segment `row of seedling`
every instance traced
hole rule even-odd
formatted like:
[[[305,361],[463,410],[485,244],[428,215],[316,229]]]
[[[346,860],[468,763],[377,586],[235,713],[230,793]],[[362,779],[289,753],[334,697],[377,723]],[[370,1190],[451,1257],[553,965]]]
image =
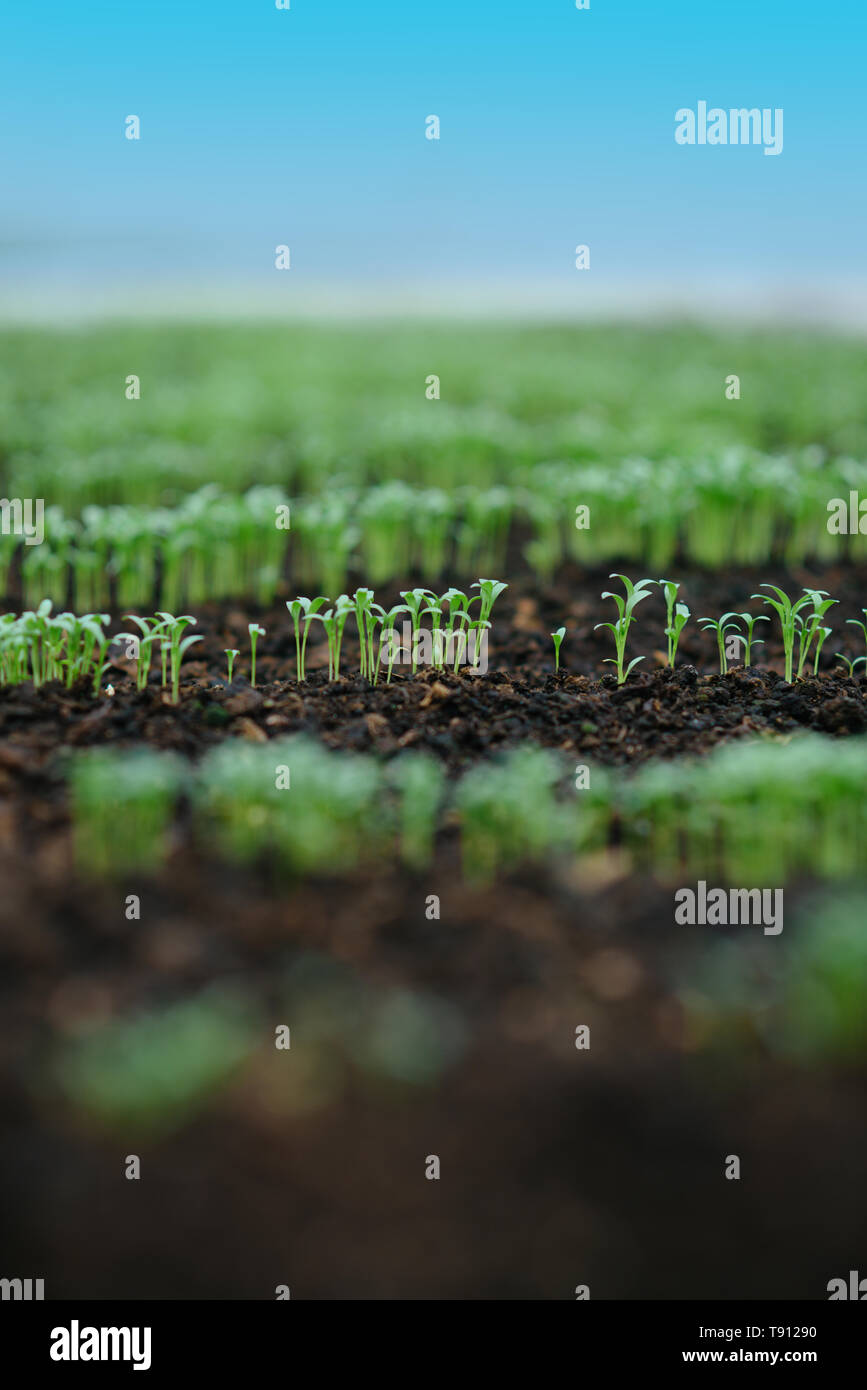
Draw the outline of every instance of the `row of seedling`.
[[[828,530],[828,503],[867,486],[867,467],[849,458],[827,459],[816,449],[777,459],[741,448],[703,459],[624,459],[615,466],[571,460],[525,466],[498,486],[413,486],[395,479],[368,486],[330,480],[323,492],[294,498],[278,486],[259,486],[236,496],[210,484],[188,494],[176,508],[87,505],[79,520],[53,505],[45,510],[45,542],[29,547],[16,535],[0,533],[0,592],[7,592],[13,553],[20,550],[25,603],[35,603],[35,595],[88,608],[150,604],[174,609],[216,597],[245,597],[269,603],[287,570],[296,583],[340,593],[353,570],[377,586],[411,572],[428,575],[502,569],[510,540],[524,539],[527,564],[544,581],[568,557],[590,567],[620,556],[642,557],[659,572],[680,556],[704,566],[767,563],[773,556],[795,564],[810,556],[827,562],[867,554],[867,534],[839,535]]]
[[[820,877],[844,877],[862,872],[867,815],[863,795],[867,769],[867,740],[804,735],[784,745],[768,742],[726,745],[702,760],[644,764],[634,775],[591,767],[573,782],[560,757],[528,744],[493,763],[479,765],[448,786],[442,767],[425,753],[406,753],[387,765],[371,756],[332,752],[301,736],[262,745],[230,740],[207,754],[195,770],[173,755],[142,750],[101,750],[74,755],[71,777],[73,829],[77,863],[85,874],[101,875],[158,869],[168,853],[182,793],[193,806],[193,840],[202,854],[252,866],[269,860],[290,876],[311,873],[338,876],[361,866],[381,865],[398,857],[419,871],[433,863],[437,832],[445,823],[458,828],[465,879],[483,882],[525,861],[548,865],[618,845],[641,867],[667,880],[680,874],[718,873],[732,883],[767,885],[800,873]],[[124,825],[124,836],[115,835],[119,817]]]
[[[305,680],[307,644],[313,622],[322,623],[327,639],[329,679],[338,679],[346,622],[354,617],[359,641],[361,675],[376,685],[383,670],[389,683],[396,660],[408,659],[415,675],[425,642],[433,668],[440,670],[465,663],[478,668],[483,639],[491,627],[490,617],[495,601],[507,586],[498,580],[480,579],[470,587],[479,591],[472,595],[452,587],[440,595],[425,587],[401,592],[404,602],[387,610],[376,602],[373,589],[361,588],[332,602],[325,596],[295,598],[286,603],[294,627],[297,680]],[[68,686],[85,674],[92,677],[94,694],[98,693],[110,646],[120,644],[127,658],[136,662],[136,688],[146,690],[154,663],[174,703],[178,703],[181,668],[184,656],[203,637],[184,634],[197,618],[162,611],[151,617],[128,613],[122,621],[135,625],[137,631],[108,636],[109,614],[52,614],[52,600],[44,599],[36,611],[0,616],[0,685],[61,680]],[[256,685],[257,644],[266,630],[255,622],[248,624],[250,647],[250,683]],[[226,649],[228,681],[231,685],[239,649]],[[406,646],[397,627],[405,622]]]
[[[480,592],[471,595],[453,587],[438,596],[433,590],[419,587],[399,593],[404,602],[387,609],[376,603],[373,589],[358,588],[351,598],[343,593],[334,602],[321,595],[314,598],[300,597],[286,602],[295,634],[297,680],[306,680],[306,650],[312,623],[321,622],[327,636],[329,680],[338,679],[345,625],[351,615],[355,620],[359,642],[361,675],[376,685],[383,669],[390,684],[395,661],[408,659],[414,675],[420,662],[420,654],[426,645],[433,669],[444,670],[448,664],[456,671],[462,663],[478,668],[483,643],[491,626],[490,617],[495,601],[508,585],[497,580],[481,579],[470,586]],[[408,639],[405,644],[398,626],[403,626]],[[423,623],[426,617],[430,622],[429,630]]]
[[[52,615],[52,601],[45,598],[34,611],[0,616],[0,685],[15,685],[31,680],[37,687],[48,681],[60,680],[69,688],[81,677],[91,679],[94,694],[98,693],[102,676],[106,668],[106,655],[110,641],[105,629],[110,620],[109,614],[91,613],[78,616],[68,612]]]
[[[294,629],[297,680],[305,681],[308,639],[314,622],[322,623],[327,643],[329,680],[339,678],[345,626],[353,616],[358,634],[360,675],[376,685],[383,669],[390,684],[395,661],[407,658],[415,675],[426,636],[432,668],[444,671],[448,662],[456,671],[463,662],[478,668],[483,639],[491,627],[490,617],[495,601],[508,585],[496,580],[481,579],[470,586],[480,591],[471,596],[453,587],[441,595],[423,587],[401,592],[404,603],[387,609],[376,603],[373,589],[359,587],[351,597],[343,593],[333,602],[323,595],[312,598],[301,596],[285,603]],[[177,681],[182,655],[198,638],[180,638],[185,625],[196,621],[188,615],[181,618],[159,613],[153,621],[132,615],[127,620],[137,623],[141,634],[136,640],[139,690],[147,685],[152,647],[158,642],[163,653],[163,685],[167,651],[171,661],[173,700],[177,702]],[[250,683],[256,685],[257,639],[266,635],[264,627],[250,622]],[[228,683],[232,682],[239,649],[226,649]],[[406,622],[408,641],[405,647],[397,625]],[[424,627],[423,618],[430,618],[430,629]],[[116,640],[122,641],[131,635],[122,633]]]
[[[61,681],[69,688],[82,677],[90,678],[94,695],[98,694],[107,668],[109,651],[116,644],[125,644],[127,654],[137,661],[137,690],[145,689],[155,654],[164,689],[171,689],[173,702],[178,703],[181,665],[186,652],[202,637],[184,635],[186,628],[197,620],[190,615],[175,616],[163,611],[151,619],[129,614],[125,619],[138,625],[138,633],[122,633],[112,638],[106,631],[111,615],[97,613],[78,616],[68,612],[52,615],[52,601],[46,598],[34,612],[0,615],[0,685],[13,685],[31,681],[38,687],[49,681]]]
[[[806,588],[801,597],[793,600],[778,586],[766,582],[759,587],[771,590],[774,596],[757,593],[750,598],[761,600],[777,614],[783,646],[786,682],[802,678],[812,659],[812,673],[817,676],[821,652],[833,629],[823,622],[828,612],[838,601],[829,597],[828,591]],[[604,661],[616,667],[618,685],[623,684],[634,667],[645,659],[641,655],[626,661],[627,641],[630,629],[636,620],[635,609],[658,586],[663,590],[666,606],[667,663],[674,666],[681,636],[691,616],[690,609],[676,598],[681,585],[672,580],[643,578],[633,583],[626,575],[611,574],[624,585],[624,595],[605,590],[601,597],[613,599],[617,610],[617,620],[596,624],[594,630],[605,627],[612,633],[616,655]],[[753,649],[765,641],[756,635],[756,624],[771,621],[766,614],[755,615],[745,612],[725,612],[719,618],[701,617],[702,631],[713,633],[716,639],[721,674],[727,674],[729,660],[741,656],[745,668],[753,665]],[[853,676],[859,665],[867,665],[867,655],[851,658],[837,651],[836,655],[849,677]],[[567,630],[563,626],[551,634],[555,653],[555,669],[560,670],[560,649]],[[867,642],[867,622],[849,618],[848,623],[858,628]],[[866,620],[867,609],[862,610]]]
[[[294,632],[297,680],[305,680],[308,641],[313,623],[321,623],[326,634],[329,680],[339,678],[346,622],[353,616],[358,634],[360,673],[375,686],[383,673],[390,684],[395,662],[408,660],[414,675],[421,661],[438,670],[480,667],[480,656],[489,631],[493,606],[507,586],[499,580],[481,579],[469,587],[479,590],[473,595],[453,587],[440,594],[424,587],[401,591],[402,603],[387,609],[376,602],[373,589],[362,588],[331,601],[323,595],[286,601]],[[52,614],[52,601],[46,598],[35,611],[0,616],[0,685],[63,680],[68,687],[84,675],[92,679],[94,693],[98,693],[111,643],[127,643],[127,655],[137,661],[136,686],[145,690],[156,657],[163,687],[171,689],[173,702],[178,703],[181,666],[184,656],[201,637],[184,633],[196,618],[162,611],[149,619],[132,613],[124,618],[139,630],[110,638],[104,630],[110,619],[108,614]],[[817,675],[821,653],[832,629],[822,621],[836,602],[824,590],[808,589],[795,601],[776,585],[763,584],[773,595],[753,594],[776,612],[783,644],[786,680],[800,679],[810,667]],[[627,659],[627,642],[637,606],[659,585],[666,601],[667,664],[674,667],[680,638],[691,616],[689,608],[677,599],[679,584],[672,580],[641,579],[633,583],[626,575],[611,575],[623,583],[624,595],[606,590],[601,597],[614,600],[617,619],[594,625],[612,632],[616,655],[604,661],[615,666],[619,685],[644,658]],[[768,615],[727,612],[719,618],[699,618],[703,631],[715,633],[721,673],[726,674],[733,651],[750,667],[754,651],[764,640],[756,635],[757,624],[770,621]],[[257,643],[266,630],[255,622],[248,624],[251,685],[256,683]],[[852,657],[835,654],[850,677],[867,661],[867,655]],[[228,683],[232,682],[239,649],[226,649]],[[557,671],[566,628],[552,632]],[[858,628],[867,643],[867,622],[851,618],[848,623]]]

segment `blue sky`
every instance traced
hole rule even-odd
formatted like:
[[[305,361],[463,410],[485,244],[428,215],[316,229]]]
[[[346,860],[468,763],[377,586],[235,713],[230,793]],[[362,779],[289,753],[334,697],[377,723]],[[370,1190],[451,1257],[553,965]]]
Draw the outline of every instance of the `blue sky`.
[[[803,295],[834,286],[853,296],[864,290],[866,108],[861,98],[867,20],[849,0],[814,5],[805,0],[591,0],[590,11],[576,11],[573,0],[399,0],[293,0],[290,11],[278,11],[271,0],[152,0],[140,5],[104,3],[17,6],[0,29],[0,181],[0,269],[14,300],[74,297],[84,287],[99,294],[197,292],[217,300],[237,290],[291,304],[317,294],[387,300],[472,296],[532,305],[647,293],[722,296],[737,286]],[[683,148],[674,143],[674,112],[703,98],[712,105],[784,108],[784,151],[777,159],[755,148]],[[272,264],[277,243],[290,244],[293,270],[279,278]],[[580,241],[591,245],[591,272],[575,272],[573,248]],[[439,142],[424,139],[424,119],[435,112],[442,122]],[[141,141],[123,138],[124,116],[141,117]]]

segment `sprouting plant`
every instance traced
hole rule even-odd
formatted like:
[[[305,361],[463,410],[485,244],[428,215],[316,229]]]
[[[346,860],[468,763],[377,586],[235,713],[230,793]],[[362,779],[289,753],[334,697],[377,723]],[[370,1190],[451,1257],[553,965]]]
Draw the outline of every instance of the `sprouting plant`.
[[[227,672],[228,670],[227,680],[228,684],[232,684],[232,677],[234,662],[240,653],[238,649],[224,649],[227,659]]]
[[[867,656],[862,656],[852,659],[841,653],[838,652],[834,655],[847,667],[847,674],[852,678],[854,677],[855,669],[859,664],[864,664],[867,668]],[[857,619],[849,619],[846,624],[858,627],[867,642],[867,623]],[[864,615],[867,620],[867,608],[860,610]]]
[[[98,694],[100,687],[101,679],[107,665],[106,654],[109,643],[108,635],[103,632],[101,628],[94,626],[92,630],[93,636],[93,657],[94,663],[93,692],[94,696]]]
[[[454,630],[457,622],[458,628],[462,628],[469,619],[469,606],[471,601],[465,593],[451,586],[439,599],[440,609],[447,602],[449,606],[449,616],[446,630],[450,633]],[[474,596],[473,602],[481,597]]]
[[[251,623],[247,625],[250,638],[251,652],[251,673],[250,682],[251,686],[255,686],[256,658],[256,649],[258,637],[265,635],[265,629],[255,623]]]
[[[310,602],[309,610],[305,616],[303,636],[301,651],[301,660],[302,678],[306,680],[306,653],[307,643],[312,622],[319,612],[322,606],[328,603],[327,597],[319,595]]]
[[[401,591],[400,596],[404,601],[411,616],[412,623],[411,644],[411,671],[414,676],[417,670],[418,654],[418,635],[420,631],[420,620],[423,604],[428,600],[436,597],[429,589],[417,588],[409,591]]]
[[[51,600],[45,599],[39,605],[35,613],[25,613],[22,618],[30,647],[34,685],[40,684],[50,677],[51,651],[48,635],[51,622],[50,616],[52,605]]]
[[[297,597],[293,600],[286,602],[286,607],[293,621],[296,649],[296,678],[299,683],[302,679],[302,665],[301,648],[302,640],[301,619],[307,612],[311,602],[309,598]]]
[[[315,615],[322,623],[325,630],[328,648],[329,680],[334,681],[339,676],[339,663],[344,627],[349,615],[353,610],[353,605],[345,593],[338,598],[334,607]]]
[[[195,625],[197,620],[191,615],[174,616],[166,612],[158,612],[156,616],[161,619],[165,634],[161,639],[163,687],[166,685],[166,659],[170,657],[171,667],[172,701],[177,705],[179,698],[179,686],[181,662],[186,651],[194,644],[204,639],[197,636],[183,637],[184,630],[190,624]]]
[[[177,705],[179,698],[179,691],[180,669],[183,658],[189,648],[196,643],[205,640],[200,636],[187,636],[172,651],[172,702]]]
[[[482,578],[471,586],[480,590],[479,596],[481,600],[479,615],[479,619],[483,624],[489,619],[495,601],[508,586],[505,582]]]
[[[409,611],[405,605],[396,605],[387,613],[382,613],[381,620],[379,648],[372,683],[377,684],[384,646],[386,646],[388,659],[387,670],[387,685],[391,681],[393,665],[397,655],[399,644],[395,634],[395,630],[398,616]]]
[[[746,611],[735,615],[743,622],[746,630],[746,636],[744,640],[744,666],[748,667],[752,665],[751,658],[753,645],[764,645],[764,640],[753,637],[755,623],[762,621],[770,621],[767,615],[754,616]]]
[[[68,612],[51,617],[51,600],[45,599],[35,612],[29,611],[21,615],[7,614],[0,618],[0,684],[20,683],[31,678],[36,686],[65,675],[67,688],[84,675],[93,675],[93,694],[98,693],[106,663],[105,658],[109,640],[103,629],[110,621],[108,614],[86,614],[79,618]]]
[[[489,621],[478,618],[470,623],[469,630],[473,637],[471,648],[472,657],[471,664],[472,668],[479,667],[483,644],[487,631],[493,626]]]
[[[656,582],[663,588],[666,604],[666,624],[664,632],[668,640],[668,667],[674,667],[677,648],[681,634],[690,616],[690,611],[686,604],[676,602],[676,596],[680,586],[676,581],[661,579]]]
[[[363,677],[372,678],[375,622],[376,617],[375,608],[380,614],[384,611],[374,603],[374,591],[367,588],[358,588],[353,596],[360,644],[360,672]]]
[[[471,599],[463,592],[451,586],[440,598],[440,608],[447,601],[449,605],[449,613],[446,631],[446,661],[453,660],[453,670],[457,671],[465,654],[468,642],[468,631],[467,626],[471,620],[470,608],[472,603],[477,601],[481,604],[481,596],[477,595]]]
[[[334,608],[333,672],[333,679],[339,679],[340,656],[345,625],[348,618],[353,609],[353,604],[347,594],[342,594],[337,598]]]
[[[856,619],[847,620],[847,625],[852,625],[858,627],[864,636],[867,643],[867,623],[861,621]],[[859,663],[862,659],[867,665],[867,657],[863,658],[859,658],[853,663],[853,667]],[[860,610],[864,615],[867,620],[867,608]]]
[[[818,667],[821,650],[828,636],[830,636],[832,631],[831,627],[821,627],[817,629],[817,642],[813,670],[814,677],[818,675]]]
[[[560,648],[566,632],[565,627],[560,627],[558,630],[550,634],[554,642],[555,658],[555,672],[559,671]]]
[[[314,618],[328,601],[326,596],[319,596],[314,599],[299,597],[285,603],[293,621],[296,647],[296,675],[299,682],[306,679],[306,648],[310,627]]]
[[[680,585],[676,581],[661,579],[655,582],[663,589],[666,605],[666,625],[664,631],[667,636],[673,625],[673,621],[676,598]],[[668,658],[669,667],[673,665],[672,643],[669,635]]]
[[[859,664],[863,663],[867,666],[867,656],[859,657],[853,660],[839,652],[834,654],[845,666],[847,670],[847,674],[850,678],[854,678],[854,668]]]
[[[796,620],[800,623],[799,642],[799,654],[797,676],[800,680],[813,641],[818,638],[820,650],[830,629],[826,631],[821,625],[823,616],[837,601],[827,597],[827,592],[805,588],[806,601],[812,602],[813,610],[805,620],[799,613]],[[818,650],[814,667],[814,674],[817,674],[818,660]],[[825,636],[820,635],[825,631]]]
[[[778,595],[777,600],[757,593],[750,596],[754,598],[760,598],[777,612],[780,621],[785,661],[785,680],[791,684],[793,671],[794,647],[797,611],[807,601],[806,597],[793,605],[788,596],[778,587],[765,582],[761,586],[771,589]]]
[[[67,687],[93,664],[93,694],[98,694],[102,676],[107,665],[106,656],[109,640],[103,629],[110,621],[109,614],[87,614],[79,619],[70,614],[61,614],[55,621],[66,632],[66,645]]]
[[[443,612],[441,601],[436,595],[432,595],[429,599],[426,607],[422,610],[422,614],[431,617],[431,663],[435,669],[441,669],[443,664],[444,652],[443,635],[441,631]]]
[[[837,601],[827,599],[825,591],[805,589],[803,597],[793,603],[781,589],[771,583],[763,583],[760,587],[770,588],[777,595],[776,599],[756,593],[750,597],[760,598],[777,612],[780,621],[785,661],[785,678],[788,683],[793,682],[794,648],[796,631],[800,629],[798,675],[802,674],[812,641],[817,636],[823,614]],[[814,609],[805,622],[800,610],[812,603]]]
[[[597,624],[593,628],[607,627],[613,632],[617,657],[604,659],[605,664],[615,664],[617,669],[618,685],[623,685],[633,667],[645,658],[636,656],[624,670],[625,649],[629,629],[634,621],[634,609],[640,601],[650,595],[647,586],[655,582],[649,578],[641,579],[634,584],[624,575],[612,574],[608,577],[621,579],[627,593],[624,598],[608,590],[602,594],[602,598],[610,597],[614,600],[618,610],[618,617],[615,623],[605,622]]]
[[[138,625],[141,634],[138,638],[133,634],[120,633],[116,640],[121,641],[133,638],[137,643],[138,656],[137,661],[136,688],[141,691],[147,687],[153,647],[166,623],[155,619],[146,619],[132,614],[124,616],[123,622],[132,622]]]
[[[727,656],[725,648],[725,641],[727,633],[731,631],[736,631],[735,624],[729,619],[736,619],[741,615],[731,612],[727,612],[721,616],[719,620],[703,617],[697,620],[705,625],[703,631],[713,630],[716,633],[720,664],[720,673],[723,675],[727,674]]]
[[[329,608],[326,612],[315,615],[323,625],[325,631],[328,651],[328,681],[334,681],[334,648],[336,637],[336,623],[335,612],[333,608]]]

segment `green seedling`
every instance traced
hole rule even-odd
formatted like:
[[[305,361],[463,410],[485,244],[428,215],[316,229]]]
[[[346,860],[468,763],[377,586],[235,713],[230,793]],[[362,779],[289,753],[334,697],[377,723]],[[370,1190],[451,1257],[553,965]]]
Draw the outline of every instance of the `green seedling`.
[[[347,594],[341,594],[336,601],[334,609],[333,671],[333,680],[339,678],[340,659],[344,630],[348,617],[353,611],[353,604]]]
[[[820,650],[830,630],[821,626],[822,619],[831,606],[838,602],[827,597],[826,591],[805,589],[806,599],[813,604],[813,611],[804,619],[799,613],[796,618],[799,623],[799,655],[797,671],[797,678],[800,679],[813,641],[818,639]],[[814,667],[814,674],[817,674],[818,660],[818,650]],[[820,635],[825,631],[825,636]]]
[[[764,582],[761,586],[771,589],[778,595],[777,600],[757,593],[750,596],[754,598],[759,598],[774,609],[779,618],[784,649],[785,667],[785,678],[788,683],[792,682],[797,611],[808,599],[801,599],[795,605],[779,587]]]
[[[839,652],[834,655],[845,665],[847,674],[850,678],[854,678],[855,670],[856,666],[863,663],[867,667],[867,656],[859,657],[853,660]]]
[[[108,614],[86,614],[80,618],[68,612],[51,617],[52,600],[44,599],[36,609],[20,615],[6,614],[0,620],[0,684],[18,683],[31,679],[37,687],[47,681],[64,679],[68,688],[78,679],[92,674],[94,696],[99,692],[109,640],[103,629],[110,620]]]
[[[224,649],[227,659],[227,682],[230,686],[232,682],[233,669],[235,660],[240,654],[239,649]]]
[[[663,579],[656,582],[663,588],[666,605],[666,623],[664,634],[668,640],[668,667],[674,667],[677,649],[682,631],[690,617],[690,610],[685,604],[676,602],[676,596],[680,586],[677,582]]]
[[[647,577],[634,584],[624,575],[612,574],[608,577],[621,579],[626,591],[625,598],[606,590],[601,598],[612,598],[617,606],[618,617],[615,623],[606,622],[595,624],[594,631],[603,626],[612,631],[615,643],[616,658],[604,658],[604,664],[615,664],[617,670],[618,686],[623,684],[634,667],[642,661],[644,657],[636,657],[624,668],[626,644],[629,629],[634,621],[634,610],[638,603],[649,596],[648,586],[655,582]]]
[[[296,647],[296,677],[299,682],[306,679],[306,650],[309,633],[312,622],[328,599],[324,596],[319,596],[314,599],[299,597],[285,603],[293,621]]]
[[[255,687],[256,661],[256,650],[258,638],[266,635],[264,628],[254,623],[248,624],[248,631],[250,639],[251,653],[251,673],[250,682],[251,686]]]
[[[418,636],[421,626],[420,620],[423,606],[428,600],[436,598],[432,591],[422,588],[417,588],[409,591],[401,591],[400,596],[404,601],[411,616],[412,623],[411,644],[411,671],[414,676],[417,670],[418,652]]]
[[[818,668],[820,655],[823,645],[832,632],[831,627],[819,627],[817,630],[817,643],[813,668],[813,672],[814,676],[818,676]]]
[[[469,626],[471,619],[470,607],[473,602],[481,602],[481,596],[470,597],[462,591],[452,587],[440,597],[440,606],[448,602],[449,612],[446,630],[446,660],[454,656],[453,669],[456,673],[467,651]]]
[[[558,630],[550,634],[553,640],[555,655],[555,672],[559,672],[560,656],[560,650],[562,642],[566,632],[565,627],[560,627]]]
[[[166,612],[157,612],[156,617],[161,619],[165,634],[160,641],[162,657],[162,680],[164,688],[167,683],[166,661],[170,659],[171,671],[172,703],[179,703],[179,685],[181,664],[186,651],[197,642],[204,639],[196,636],[183,637],[184,630],[190,624],[195,625],[197,620],[191,615],[174,616]]]
[[[431,659],[433,667],[438,670],[443,668],[445,656],[445,647],[441,625],[444,614],[443,601],[434,594],[422,612],[431,617]]]
[[[137,690],[142,691],[146,688],[149,676],[153,646],[158,641],[165,622],[154,619],[146,619],[132,614],[124,616],[123,622],[134,622],[140,628],[140,636],[136,638],[138,652],[136,682]],[[120,634],[118,640],[125,640],[129,634]],[[135,637],[134,633],[128,636]]]
[[[858,627],[865,639],[865,643],[867,643],[867,623],[861,621],[856,619],[847,620],[847,625],[852,625]],[[867,608],[860,610],[864,615],[867,620]],[[867,665],[867,658],[860,658],[857,660],[864,660]],[[852,664],[857,665],[858,661]]]
[[[480,608],[479,619],[482,623],[486,623],[490,616],[495,601],[508,586],[505,582],[488,579],[480,579],[470,587],[479,588]]]
[[[757,645],[764,645],[764,640],[753,637],[755,623],[763,621],[767,622],[771,620],[765,615],[754,616],[747,612],[734,615],[743,622],[746,630],[746,636],[744,640],[744,667],[752,666],[752,646]]]
[[[719,620],[701,617],[697,620],[705,625],[703,631],[714,631],[717,638],[720,666],[720,673],[723,675],[727,674],[727,657],[725,647],[726,635],[731,631],[736,631],[735,624],[726,620],[736,619],[741,615],[731,612],[727,612],[721,616]]]
[[[471,668],[475,669],[480,665],[483,639],[486,633],[493,626],[489,621],[479,618],[469,623],[469,631],[473,636]]]
[[[395,638],[395,630],[398,617],[410,610],[404,605],[396,605],[387,613],[383,613],[380,619],[380,636],[378,654],[372,684],[377,685],[382,658],[383,645],[388,646],[387,685],[391,682],[393,665],[396,657],[399,644]]]
[[[803,597],[793,603],[781,589],[771,583],[763,583],[760,587],[769,588],[777,595],[776,599],[755,593],[751,597],[760,599],[775,610],[779,617],[785,658],[785,678],[788,683],[792,683],[794,662],[795,633],[800,630],[798,676],[802,672],[811,644],[818,631],[822,617],[835,600],[822,601],[825,597],[825,591],[805,590]],[[801,611],[812,602],[813,610],[805,623]]]
[[[682,586],[673,580],[656,580],[666,598],[666,627],[664,631],[668,640],[668,666],[674,666],[674,656],[677,651],[678,638],[687,619],[682,622],[676,635],[674,630],[675,608],[678,589]],[[689,609],[686,609],[686,617],[689,617]]]
[[[360,644],[360,672],[362,676],[371,679],[373,674],[374,636],[377,612],[381,615],[383,611],[374,601],[374,590],[366,588],[358,588],[353,596]]]
[[[159,637],[159,642],[161,662],[161,683],[163,688],[166,687],[168,679],[168,662],[171,649],[171,641],[168,636],[164,635]]]
[[[867,668],[867,656],[863,656],[851,659],[839,652],[834,655],[847,667],[847,673],[850,677],[854,677],[855,669],[859,664],[864,664]],[[855,626],[859,629],[867,642],[867,623],[861,621],[856,619],[849,619],[846,624]],[[862,609],[861,611],[867,619],[867,609]]]
[[[325,612],[314,615],[323,625],[326,636],[328,655],[328,681],[334,681],[334,647],[336,639],[336,621],[334,609],[330,608]]]
[[[188,636],[179,642],[172,650],[171,682],[172,686],[172,702],[177,705],[179,701],[179,684],[181,663],[187,651],[196,643],[205,640],[200,636]]]
[[[334,607],[329,609],[326,613],[316,615],[323,624],[326,634],[328,648],[329,682],[337,679],[339,672],[339,664],[344,628],[349,614],[354,611],[353,605],[346,594],[339,596]]]

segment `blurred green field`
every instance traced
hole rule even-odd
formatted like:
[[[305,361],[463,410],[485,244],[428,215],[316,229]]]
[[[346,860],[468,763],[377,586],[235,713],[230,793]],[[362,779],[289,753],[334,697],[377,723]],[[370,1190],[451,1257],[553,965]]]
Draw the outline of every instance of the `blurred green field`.
[[[122,602],[144,601],[156,563],[162,564],[171,603],[236,593],[269,600],[288,565],[297,583],[337,591],[355,572],[374,585],[416,574],[432,583],[439,575],[502,572],[511,541],[521,542],[523,562],[545,579],[565,557],[591,566],[612,560],[667,567],[680,557],[708,567],[867,555],[867,537],[828,536],[827,501],[867,486],[867,343],[806,332],[716,332],[696,327],[425,324],[222,324],[127,324],[61,331],[10,328],[0,333],[0,496],[45,499],[47,543],[22,552],[25,599],[105,606],[108,574],[119,578]],[[291,558],[274,527],[274,507],[292,501]],[[0,589],[11,567],[17,536],[0,535]],[[592,509],[590,529],[574,528],[577,505]],[[127,377],[139,377],[141,399],[126,399]],[[726,379],[740,379],[740,399],[726,399]],[[440,399],[427,399],[427,382],[439,378]]]
[[[399,324],[346,326],[216,324],[204,326],[132,324],[63,331],[8,329],[0,333],[0,461],[5,495],[40,495],[71,510],[87,502],[174,505],[182,493],[212,481],[235,491],[270,482],[300,493],[323,490],[337,477],[356,484],[394,478],[424,486],[489,485],[514,480],[526,466],[547,460],[595,461],[614,467],[625,456],[698,458],[737,444],[772,454],[817,445],[829,453],[867,457],[867,343],[803,333],[716,333],[693,327],[545,327]],[[741,400],[726,401],[723,384],[731,372],[741,377]],[[123,384],[130,373],[141,377],[141,400],[126,401]],[[425,380],[434,373],[441,379],[441,400],[426,400]]]

